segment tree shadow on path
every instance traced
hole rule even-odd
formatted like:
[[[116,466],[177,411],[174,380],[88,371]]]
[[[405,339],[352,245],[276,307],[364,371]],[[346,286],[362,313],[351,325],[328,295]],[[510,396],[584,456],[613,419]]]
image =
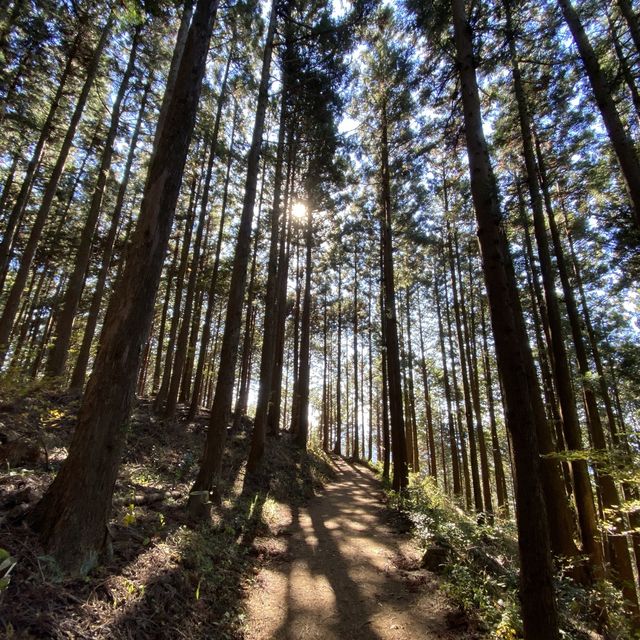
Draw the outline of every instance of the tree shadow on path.
[[[356,469],[339,459],[335,462],[338,472],[338,479],[329,485],[321,497],[313,499],[305,508],[294,508],[286,557],[268,568],[261,586],[264,591],[253,598],[249,605],[250,622],[247,636],[252,640],[359,640],[374,640],[448,637],[443,620],[432,620],[423,606],[415,606],[419,594],[396,568],[395,562],[404,555],[396,535],[383,524],[384,509],[379,500],[381,489],[379,482],[365,469]],[[445,635],[436,632],[441,627]]]

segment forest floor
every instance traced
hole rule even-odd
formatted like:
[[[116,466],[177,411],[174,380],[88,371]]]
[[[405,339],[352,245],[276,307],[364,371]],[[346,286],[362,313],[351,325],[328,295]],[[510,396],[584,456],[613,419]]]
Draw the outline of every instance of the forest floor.
[[[23,640],[35,638],[105,640],[186,639],[190,640],[327,639],[450,639],[478,637],[466,615],[446,603],[435,576],[421,567],[421,555],[409,536],[407,520],[385,506],[382,485],[368,468],[314,451],[305,454],[294,447],[287,435],[269,440],[262,474],[249,480],[243,472],[249,445],[248,430],[229,434],[224,460],[222,499],[209,523],[197,526],[187,520],[184,507],[204,443],[207,415],[188,423],[181,414],[172,422],[157,419],[150,400],[140,400],[129,425],[128,441],[115,490],[111,527],[114,555],[85,578],[70,579],[60,576],[53,561],[27,526],[24,517],[41,496],[64,460],[79,406],[79,398],[44,389],[0,389],[0,555],[4,549],[15,563],[7,585],[0,579],[0,637]]]
[[[440,590],[436,576],[421,567],[421,554],[410,536],[398,530],[397,521],[384,504],[384,496],[380,482],[368,468],[332,456],[336,476],[317,497],[311,499],[308,504],[285,513],[279,553],[272,554],[272,559],[261,567],[247,601],[246,636],[248,640],[418,640],[470,638],[478,637],[463,614],[449,604]]]

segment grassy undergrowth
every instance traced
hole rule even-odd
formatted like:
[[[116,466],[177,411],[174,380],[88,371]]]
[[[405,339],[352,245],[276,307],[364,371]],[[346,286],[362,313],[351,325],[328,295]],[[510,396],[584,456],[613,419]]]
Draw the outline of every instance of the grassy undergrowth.
[[[412,530],[424,551],[423,561],[426,567],[440,574],[444,589],[453,601],[474,617],[490,638],[505,640],[515,640],[523,636],[518,600],[518,554],[515,524],[510,520],[497,519],[493,524],[479,524],[460,509],[437,487],[431,478],[413,475],[407,490],[401,494],[389,491],[389,504],[410,519]],[[597,627],[596,613],[604,602],[608,612],[606,638],[618,640],[627,640],[640,637],[639,633],[633,630],[624,610],[621,594],[609,583],[603,583],[592,589],[584,589],[568,576],[568,568],[557,563],[556,590],[561,620],[561,634],[565,640],[583,640],[602,637],[594,631]]]

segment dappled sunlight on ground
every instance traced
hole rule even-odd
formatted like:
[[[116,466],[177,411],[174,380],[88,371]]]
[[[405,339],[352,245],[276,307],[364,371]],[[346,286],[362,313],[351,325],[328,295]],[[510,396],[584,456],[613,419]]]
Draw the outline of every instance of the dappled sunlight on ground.
[[[275,555],[260,571],[247,599],[246,637],[250,640],[342,640],[346,639],[395,640],[473,638],[466,630],[453,630],[447,622],[450,611],[433,576],[419,567],[419,555],[410,540],[395,533],[385,523],[380,484],[369,471],[336,458],[334,462],[338,476],[320,496],[315,498],[304,508],[292,507],[290,524],[283,533],[287,535],[286,552]],[[400,565],[409,567],[409,571],[400,569]]]

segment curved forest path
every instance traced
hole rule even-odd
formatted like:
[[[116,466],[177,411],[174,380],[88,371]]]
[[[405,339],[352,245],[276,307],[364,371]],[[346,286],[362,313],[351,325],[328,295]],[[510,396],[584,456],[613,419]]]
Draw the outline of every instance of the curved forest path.
[[[265,552],[271,558],[260,570],[247,596],[247,616],[245,632],[247,640],[417,640],[473,638],[475,634],[468,628],[463,616],[452,610],[439,590],[436,577],[420,567],[420,554],[408,536],[394,531],[389,525],[380,483],[368,469],[333,457],[337,477],[316,497],[302,508],[293,507],[286,527],[274,541],[280,543],[280,550]]]

